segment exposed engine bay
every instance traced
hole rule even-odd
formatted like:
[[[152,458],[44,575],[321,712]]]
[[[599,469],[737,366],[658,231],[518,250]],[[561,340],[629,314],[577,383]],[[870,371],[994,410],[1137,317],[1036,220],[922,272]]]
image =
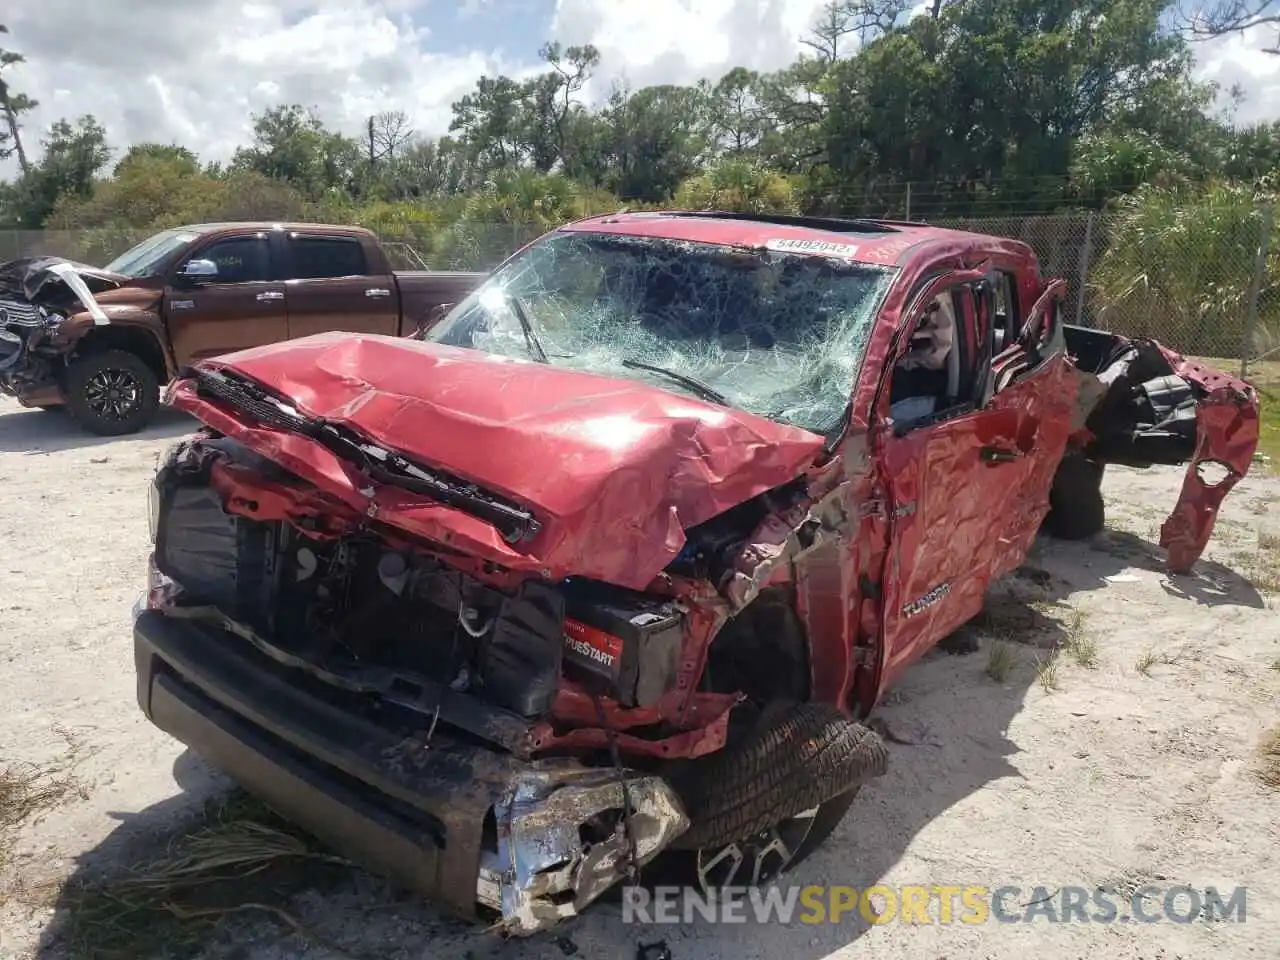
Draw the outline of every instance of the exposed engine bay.
[[[312,536],[288,523],[259,521],[225,512],[220,493],[209,483],[214,462],[232,457],[268,474],[282,472],[226,438],[197,438],[172,448],[155,484],[156,568],[178,587],[181,607],[214,607],[271,657],[351,692],[377,694],[381,701],[451,724],[518,754],[527,752],[527,722],[549,715],[563,676],[594,695],[609,698],[628,708],[654,705],[675,683],[683,630],[683,613],[676,603],[593,582],[570,580],[554,585],[530,579],[510,594],[499,591],[427,554],[394,548],[372,532],[349,537]]]
[[[207,434],[181,441],[167,452],[150,491],[156,583],[147,606],[165,611],[164,622],[196,626],[231,659],[253,666],[259,684],[272,674],[268,662],[286,675],[284,691],[302,691],[335,709],[333,724],[368,723],[389,746],[373,749],[378,762],[400,769],[430,751],[434,779],[413,794],[458,811],[457,822],[438,823],[394,798],[379,797],[384,809],[407,811],[411,833],[427,828],[477,880],[473,891],[450,889],[455,904],[494,912],[509,933],[528,934],[574,914],[624,877],[633,876],[690,824],[673,787],[654,769],[627,769],[616,749],[595,758],[534,757],[533,725],[550,714],[563,683],[628,708],[653,705],[676,684],[685,614],[676,603],[593,582],[524,580],[515,590],[498,590],[428,554],[382,538],[372,528],[347,537],[282,521],[262,521],[227,511],[215,477],[218,467],[233,464],[268,480],[297,480],[231,439]]]

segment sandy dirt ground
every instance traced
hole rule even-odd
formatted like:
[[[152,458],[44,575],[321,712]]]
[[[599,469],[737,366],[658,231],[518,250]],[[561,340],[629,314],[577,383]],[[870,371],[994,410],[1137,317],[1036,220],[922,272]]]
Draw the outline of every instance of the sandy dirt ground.
[[[276,914],[236,916],[211,928],[203,955],[268,960],[298,957],[636,957],[637,943],[666,940],[673,960],[824,957],[929,960],[1037,956],[1040,960],[1280,957],[1280,793],[1255,777],[1259,739],[1280,721],[1280,624],[1275,611],[1276,545],[1280,530],[1280,479],[1251,476],[1228,498],[1215,540],[1194,577],[1168,578],[1153,544],[1163,509],[1175,501],[1180,472],[1112,470],[1108,474],[1109,530],[1089,544],[1040,543],[1020,574],[993,590],[988,613],[972,628],[980,649],[967,653],[934,652],[910,672],[877,713],[892,736],[890,773],[866,789],[831,841],[789,879],[797,884],[1021,886],[1024,893],[1007,901],[1019,912],[1036,887],[1177,885],[1247,887],[1247,922],[1068,923],[870,924],[855,911],[836,924],[627,926],[617,904],[601,904],[553,937],[504,945],[400,896],[360,871],[345,871],[321,891],[303,886],[278,891],[279,903],[310,930],[304,937]],[[48,882],[112,872],[162,851],[164,843],[228,785],[219,775],[147,723],[136,708],[129,619],[148,548],[144,487],[160,450],[190,426],[170,410],[143,436],[109,441],[85,437],[60,414],[23,411],[8,403],[0,407],[0,491],[5,529],[0,567],[0,763],[69,764],[83,788],[59,807],[19,826],[0,888],[0,957],[94,955],[91,947],[72,948],[65,934],[77,905]]]

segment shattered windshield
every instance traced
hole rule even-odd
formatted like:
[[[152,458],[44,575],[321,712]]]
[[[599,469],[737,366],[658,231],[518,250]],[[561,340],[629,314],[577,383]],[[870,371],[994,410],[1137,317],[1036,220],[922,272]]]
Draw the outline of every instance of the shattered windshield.
[[[823,434],[840,421],[858,372],[874,318],[895,274],[891,269],[804,254],[599,233],[566,232],[549,235],[503,266],[426,334],[427,340],[612,376],[625,377],[732,406]]]
[[[157,272],[165,259],[176,250],[188,244],[195,239],[197,235],[186,231],[168,230],[152,236],[129,249],[104,267],[107,271],[134,278],[150,276]]]

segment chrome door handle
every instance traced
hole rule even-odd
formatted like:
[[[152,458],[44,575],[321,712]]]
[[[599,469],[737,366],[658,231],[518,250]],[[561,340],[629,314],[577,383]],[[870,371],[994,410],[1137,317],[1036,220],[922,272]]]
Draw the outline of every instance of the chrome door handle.
[[[270,291],[257,294],[256,301],[272,301],[284,299],[284,295],[282,292],[274,291]]]
[[[370,288],[365,291],[365,296],[375,298],[387,297],[390,296],[390,290],[383,288]]]
[[[983,446],[980,451],[980,458],[985,462],[992,465],[1003,463],[1016,462],[1020,457],[1018,450],[1012,450],[996,446]]]

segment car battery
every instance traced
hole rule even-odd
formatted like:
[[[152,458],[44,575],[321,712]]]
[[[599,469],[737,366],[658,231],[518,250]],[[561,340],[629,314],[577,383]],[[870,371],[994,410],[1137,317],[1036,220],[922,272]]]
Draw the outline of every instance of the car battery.
[[[601,590],[568,590],[564,628],[564,672],[592,692],[610,696],[626,707],[650,706],[674,686],[678,670],[683,630],[682,614],[673,604]]]

